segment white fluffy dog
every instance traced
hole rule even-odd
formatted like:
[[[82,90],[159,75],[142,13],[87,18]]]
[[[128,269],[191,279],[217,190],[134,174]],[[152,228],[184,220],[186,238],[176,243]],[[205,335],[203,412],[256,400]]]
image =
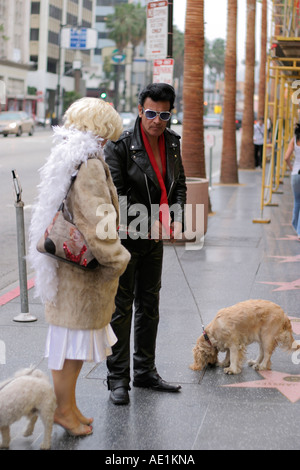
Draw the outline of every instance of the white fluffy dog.
[[[50,448],[54,414],[56,407],[56,399],[53,389],[47,376],[39,370],[25,369],[17,372],[12,378],[0,383],[0,429],[2,436],[2,444],[0,444],[0,448],[9,448],[10,440],[10,425],[25,416],[29,419],[28,425],[24,432],[24,436],[28,436],[32,435],[38,416],[40,416],[44,426],[44,438],[40,448],[46,450]]]
[[[279,346],[289,351],[300,349],[300,345],[296,344],[292,335],[292,330],[290,320],[285,314],[281,307],[272,302],[263,300],[248,300],[220,310],[215,317],[209,324],[202,335],[198,339],[196,345],[193,350],[194,358],[194,363],[189,367],[193,370],[202,370],[207,364],[215,364],[224,368],[224,372],[228,374],[237,374],[241,372],[244,357],[247,345],[255,342],[259,343],[260,350],[259,355],[256,360],[247,362],[256,370],[266,370],[271,368],[271,356],[276,347]],[[218,363],[218,351],[226,352],[226,357],[222,363]]]

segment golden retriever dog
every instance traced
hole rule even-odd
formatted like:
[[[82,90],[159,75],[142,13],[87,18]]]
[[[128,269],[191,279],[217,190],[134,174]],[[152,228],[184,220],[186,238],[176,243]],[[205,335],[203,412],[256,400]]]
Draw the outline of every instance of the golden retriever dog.
[[[277,345],[289,351],[300,349],[300,347],[294,340],[290,321],[280,306],[270,301],[262,300],[248,300],[236,304],[230,307],[222,309],[218,312],[216,316],[209,324],[203,333],[198,339],[196,345],[193,350],[194,362],[190,367],[193,370],[202,370],[207,364],[215,364],[223,368],[226,374],[238,374],[241,372],[246,349],[248,345],[255,342],[259,343],[259,354],[256,360],[248,361],[248,364],[256,370],[266,370],[271,369],[271,356]],[[218,362],[218,352],[226,352],[226,357],[222,363]]]

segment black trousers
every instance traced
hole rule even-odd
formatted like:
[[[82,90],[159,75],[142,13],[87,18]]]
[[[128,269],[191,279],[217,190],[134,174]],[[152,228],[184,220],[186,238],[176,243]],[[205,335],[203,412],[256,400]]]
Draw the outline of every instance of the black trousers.
[[[258,145],[254,144],[255,154],[255,166],[258,167],[258,166],[262,167],[263,148],[263,145]]]
[[[114,385],[129,387],[130,377],[130,348],[131,328],[133,323],[134,335],[134,344],[133,363],[134,379],[140,379],[156,371],[155,362],[156,339],[159,320],[159,296],[161,285],[161,281],[163,254],[163,242],[151,240],[135,240],[127,239],[121,241],[131,254],[131,259],[124,274],[121,276],[115,301],[116,309],[112,318],[111,325],[118,339],[112,350],[113,354],[107,358],[108,376],[108,387]],[[134,304],[134,322],[133,320],[133,306]]]

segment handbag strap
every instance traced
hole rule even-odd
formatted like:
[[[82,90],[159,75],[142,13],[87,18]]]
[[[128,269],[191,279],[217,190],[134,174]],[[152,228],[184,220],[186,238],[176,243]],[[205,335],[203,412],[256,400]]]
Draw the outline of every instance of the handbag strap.
[[[65,202],[75,180],[82,164],[84,162],[81,162],[78,166],[76,170],[71,177],[71,181],[69,187],[65,196],[58,209],[58,211],[63,211],[65,203]],[[90,156],[92,157],[88,157],[88,160],[97,158],[96,156],[94,157]]]
[[[76,178],[80,167],[82,163],[81,163],[76,172],[76,173],[71,176],[71,181],[68,189],[65,196],[62,201],[58,209],[58,211],[63,211],[65,202],[73,184]]]

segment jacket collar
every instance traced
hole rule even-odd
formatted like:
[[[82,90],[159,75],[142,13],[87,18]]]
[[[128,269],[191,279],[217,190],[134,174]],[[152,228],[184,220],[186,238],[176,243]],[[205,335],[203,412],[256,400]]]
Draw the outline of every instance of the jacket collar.
[[[144,147],[141,133],[140,128],[140,119],[139,116],[136,120],[131,141],[130,148],[130,153],[131,157],[134,161],[142,170],[152,181],[159,189],[159,183],[154,170],[150,162],[150,160],[146,155],[145,147]]]
[[[156,176],[155,172],[150,162],[149,158],[145,158],[145,150],[140,129],[140,117],[137,117],[133,131],[130,147],[130,151],[131,157],[135,162],[142,170],[153,182],[159,188],[159,183]],[[173,156],[170,152],[168,148],[175,144],[169,137],[169,133],[165,130],[164,132],[166,145],[166,163],[167,167],[166,176],[166,186],[168,191],[168,186],[172,183],[174,176],[174,169],[175,159],[177,156],[173,158]],[[179,147],[178,150],[179,153]]]

